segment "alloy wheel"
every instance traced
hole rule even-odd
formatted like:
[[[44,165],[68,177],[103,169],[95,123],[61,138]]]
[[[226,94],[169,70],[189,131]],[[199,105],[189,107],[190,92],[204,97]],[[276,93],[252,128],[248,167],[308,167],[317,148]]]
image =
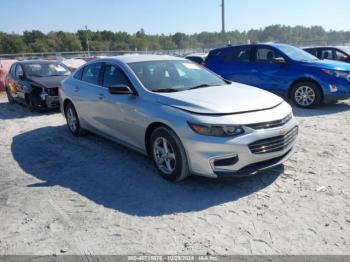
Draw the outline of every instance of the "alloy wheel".
[[[162,137],[158,137],[155,141],[153,147],[153,154],[155,162],[158,168],[163,172],[168,175],[170,175],[175,170],[176,164],[176,159],[174,150],[171,144],[166,138]]]
[[[74,112],[72,107],[68,107],[67,112],[67,122],[69,127],[73,133],[76,132],[77,128],[77,118],[75,112]]]
[[[296,91],[294,96],[295,100],[298,104],[302,106],[307,107],[311,105],[315,102],[316,96],[316,94],[313,88],[309,86],[304,85],[299,87],[298,87]]]

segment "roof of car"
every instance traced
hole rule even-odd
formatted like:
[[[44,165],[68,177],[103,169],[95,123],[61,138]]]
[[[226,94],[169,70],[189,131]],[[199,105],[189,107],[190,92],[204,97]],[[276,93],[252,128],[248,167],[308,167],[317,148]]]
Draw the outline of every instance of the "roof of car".
[[[278,48],[280,47],[287,46],[291,46],[287,44],[278,43],[274,43],[268,42],[266,43],[258,43],[246,44],[230,45],[220,48],[214,49],[211,51],[216,50],[223,50],[228,49],[233,47],[248,46],[270,46]]]
[[[207,53],[194,53],[186,55],[186,57],[205,57],[209,54]]]
[[[323,48],[333,48],[338,49],[347,48],[347,46],[310,46],[308,47],[303,47],[304,49],[308,49]]]
[[[140,62],[155,61],[174,60],[184,60],[183,58],[175,57],[176,56],[160,55],[141,55],[133,54],[131,55],[123,55],[110,57],[104,59],[111,60],[118,60],[124,63],[133,63]]]
[[[37,60],[24,60],[18,61],[18,63],[25,64],[39,64],[54,63],[62,63],[56,60],[47,60],[39,59]]]

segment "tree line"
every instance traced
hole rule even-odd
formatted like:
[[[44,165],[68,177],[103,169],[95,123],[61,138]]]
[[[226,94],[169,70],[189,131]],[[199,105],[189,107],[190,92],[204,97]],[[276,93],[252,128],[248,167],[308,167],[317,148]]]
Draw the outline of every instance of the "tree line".
[[[75,33],[63,32],[63,31],[44,33],[38,30],[26,31],[21,34],[12,34],[0,32],[0,53],[5,54],[21,53],[44,52],[58,52],[81,51],[87,51],[87,38],[89,42],[90,50],[97,51],[116,51],[135,50],[139,51],[152,50],[165,50],[184,49],[207,48],[218,47],[229,43],[233,44],[244,43],[248,41],[255,42],[275,42],[288,43],[301,46],[330,44],[331,45],[343,45],[350,42],[350,31],[327,31],[320,26],[314,26],[310,27],[298,26],[293,27],[281,25],[273,25],[265,28],[257,29],[253,29],[246,31],[232,31],[224,33],[204,32],[189,35],[182,33],[177,33],[170,35],[161,34],[157,35],[146,34],[143,28],[134,34],[123,32],[79,30]]]

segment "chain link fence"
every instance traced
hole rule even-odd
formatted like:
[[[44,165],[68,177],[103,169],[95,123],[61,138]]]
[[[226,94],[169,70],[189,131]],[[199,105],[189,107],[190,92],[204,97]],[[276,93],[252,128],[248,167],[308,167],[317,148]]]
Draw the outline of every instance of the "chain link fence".
[[[84,51],[70,52],[51,52],[29,53],[5,54],[0,54],[0,60],[9,59],[14,59],[18,60],[43,58],[48,59],[55,59],[59,60],[75,58],[86,59],[84,58],[94,57],[115,56],[129,54],[153,54],[168,55],[179,56],[183,57],[189,54],[198,53],[208,53],[212,49],[230,44],[230,45],[245,44],[241,42],[237,42],[233,43],[224,43],[219,46],[213,46],[210,48],[190,48],[186,49],[166,50],[148,50],[144,51],[132,50],[108,51],[92,51],[88,52]],[[318,40],[304,40],[289,42],[285,44],[289,44],[300,47],[315,46],[350,46],[350,39],[336,39],[332,40],[326,39],[322,39]],[[248,43],[256,43],[258,42],[249,41],[248,39]]]
[[[85,51],[77,52],[52,52],[30,53],[4,54],[0,54],[0,59],[14,59],[18,60],[29,59],[43,58],[50,59],[55,59],[59,60],[64,59],[78,58],[82,59],[90,57],[94,57],[115,56],[129,54],[157,54],[162,55],[185,56],[194,53],[205,53],[209,52],[209,48],[203,49],[205,48],[196,48],[194,49],[188,49],[166,50],[157,50],[151,51],[153,50],[141,51],[132,50],[118,51],[97,51],[83,52]]]

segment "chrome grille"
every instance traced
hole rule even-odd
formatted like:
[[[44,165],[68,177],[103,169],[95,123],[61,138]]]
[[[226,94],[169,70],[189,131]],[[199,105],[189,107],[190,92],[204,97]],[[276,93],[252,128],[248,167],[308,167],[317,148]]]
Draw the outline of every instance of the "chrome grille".
[[[284,135],[279,136],[262,140],[257,141],[249,145],[249,147],[250,151],[254,154],[263,154],[276,152],[281,151],[289,147],[295,140],[298,134],[298,127],[295,127],[295,128],[291,130],[287,133]]]
[[[273,121],[260,123],[252,124],[245,125],[253,129],[257,130],[262,129],[266,129],[278,127],[282,126],[289,122],[292,118],[292,114],[290,114],[284,118],[280,120]]]

